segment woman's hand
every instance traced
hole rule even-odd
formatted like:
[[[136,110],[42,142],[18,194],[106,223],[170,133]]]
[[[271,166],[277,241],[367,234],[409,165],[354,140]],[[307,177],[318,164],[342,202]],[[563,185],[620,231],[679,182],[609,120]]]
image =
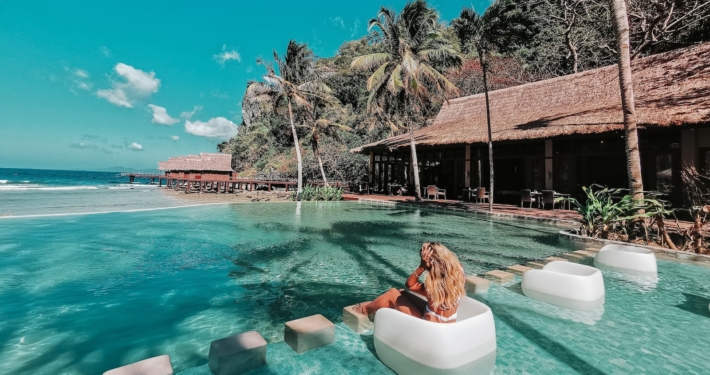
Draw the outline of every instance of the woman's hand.
[[[433,253],[433,250],[430,248],[428,248],[423,250],[420,254],[421,258],[420,267],[429,270],[431,266],[430,264],[430,260]]]

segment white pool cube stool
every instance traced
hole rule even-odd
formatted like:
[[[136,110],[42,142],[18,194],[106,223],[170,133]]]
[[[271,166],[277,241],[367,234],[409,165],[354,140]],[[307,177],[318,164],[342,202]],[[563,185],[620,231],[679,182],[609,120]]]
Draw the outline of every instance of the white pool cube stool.
[[[489,374],[495,368],[496,354],[496,334],[493,314],[488,306],[471,298],[463,296],[457,311],[458,317],[455,323],[439,323],[426,321],[392,309],[379,309],[375,315],[374,344],[379,359],[397,374],[417,375],[430,374],[452,375],[456,374],[477,375]]]
[[[623,273],[641,276],[653,276],[657,275],[657,264],[655,254],[651,250],[634,246],[616,245],[605,245],[598,253],[594,261],[595,266],[605,269]]]
[[[250,370],[266,365],[267,343],[263,337],[256,331],[250,331],[213,341],[210,346],[208,357],[208,366],[214,375],[227,375],[243,373]]]
[[[163,355],[147,359],[105,372],[103,375],[173,375],[173,370],[170,358],[168,355]]]
[[[544,266],[542,270],[530,270],[523,275],[522,290],[526,296],[547,303],[579,310],[593,310],[604,303],[605,293],[603,278],[601,272],[596,268],[570,262],[561,262],[553,261]]]

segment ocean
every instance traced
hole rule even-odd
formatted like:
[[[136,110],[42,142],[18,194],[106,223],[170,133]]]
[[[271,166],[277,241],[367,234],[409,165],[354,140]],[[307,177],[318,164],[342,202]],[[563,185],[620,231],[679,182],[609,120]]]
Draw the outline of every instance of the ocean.
[[[166,208],[189,205],[187,202],[168,197],[158,191],[156,184],[149,184],[149,180],[138,180],[133,184],[129,184],[129,178],[113,172],[73,171],[27,169],[12,169],[0,168],[0,217],[37,216],[95,213]]]

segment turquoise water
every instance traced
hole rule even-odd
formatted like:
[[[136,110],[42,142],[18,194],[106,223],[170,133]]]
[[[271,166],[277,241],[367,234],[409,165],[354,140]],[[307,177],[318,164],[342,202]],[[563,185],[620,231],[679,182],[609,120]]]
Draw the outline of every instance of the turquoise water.
[[[254,373],[289,374],[390,373],[373,355],[371,334],[357,335],[338,323],[337,343],[299,356],[282,342],[284,321],[319,313],[339,323],[343,306],[370,299],[391,286],[399,286],[418,263],[418,248],[424,240],[442,241],[458,254],[469,275],[573,250],[575,245],[559,239],[556,228],[517,221],[418,210],[390,209],[344,202],[338,203],[287,203],[197,207],[152,211],[0,220],[0,362],[5,374],[92,374],[155,355],[169,354],[179,375],[207,374],[207,354],[211,340],[256,328],[269,342],[269,366]],[[655,287],[617,278],[616,274],[605,272],[607,303],[598,311],[581,313],[540,303],[521,296],[518,283],[493,287],[487,294],[474,296],[492,307],[496,320],[499,350],[496,373],[584,374],[647,373],[708,373],[710,365],[704,358],[709,342],[710,269],[660,261],[660,282]]]

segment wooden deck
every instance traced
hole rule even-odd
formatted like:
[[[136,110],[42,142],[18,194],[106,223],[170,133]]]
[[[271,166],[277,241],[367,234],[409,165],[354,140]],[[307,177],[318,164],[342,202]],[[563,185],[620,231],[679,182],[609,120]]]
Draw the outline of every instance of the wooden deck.
[[[571,225],[578,225],[576,221],[581,217],[576,211],[555,209],[557,210],[530,208],[522,208],[518,206],[502,204],[494,204],[494,214],[498,215],[537,220],[537,221],[552,222]],[[488,208],[488,203],[478,204],[452,200],[423,200],[417,203],[414,198],[409,196],[368,195],[348,194],[343,195],[344,200],[356,201],[361,198],[365,199],[398,202],[416,205],[421,205],[422,207],[435,206],[446,208],[453,208],[472,212],[489,213]]]
[[[283,187],[286,192],[298,185],[296,181],[267,180],[255,179],[239,179],[235,180],[219,179],[206,179],[170,177],[166,178],[166,186],[175,190],[184,190],[185,194],[196,193],[212,193],[223,194],[236,193],[240,191],[252,191],[256,189],[260,186],[264,186],[269,191],[276,187]]]

